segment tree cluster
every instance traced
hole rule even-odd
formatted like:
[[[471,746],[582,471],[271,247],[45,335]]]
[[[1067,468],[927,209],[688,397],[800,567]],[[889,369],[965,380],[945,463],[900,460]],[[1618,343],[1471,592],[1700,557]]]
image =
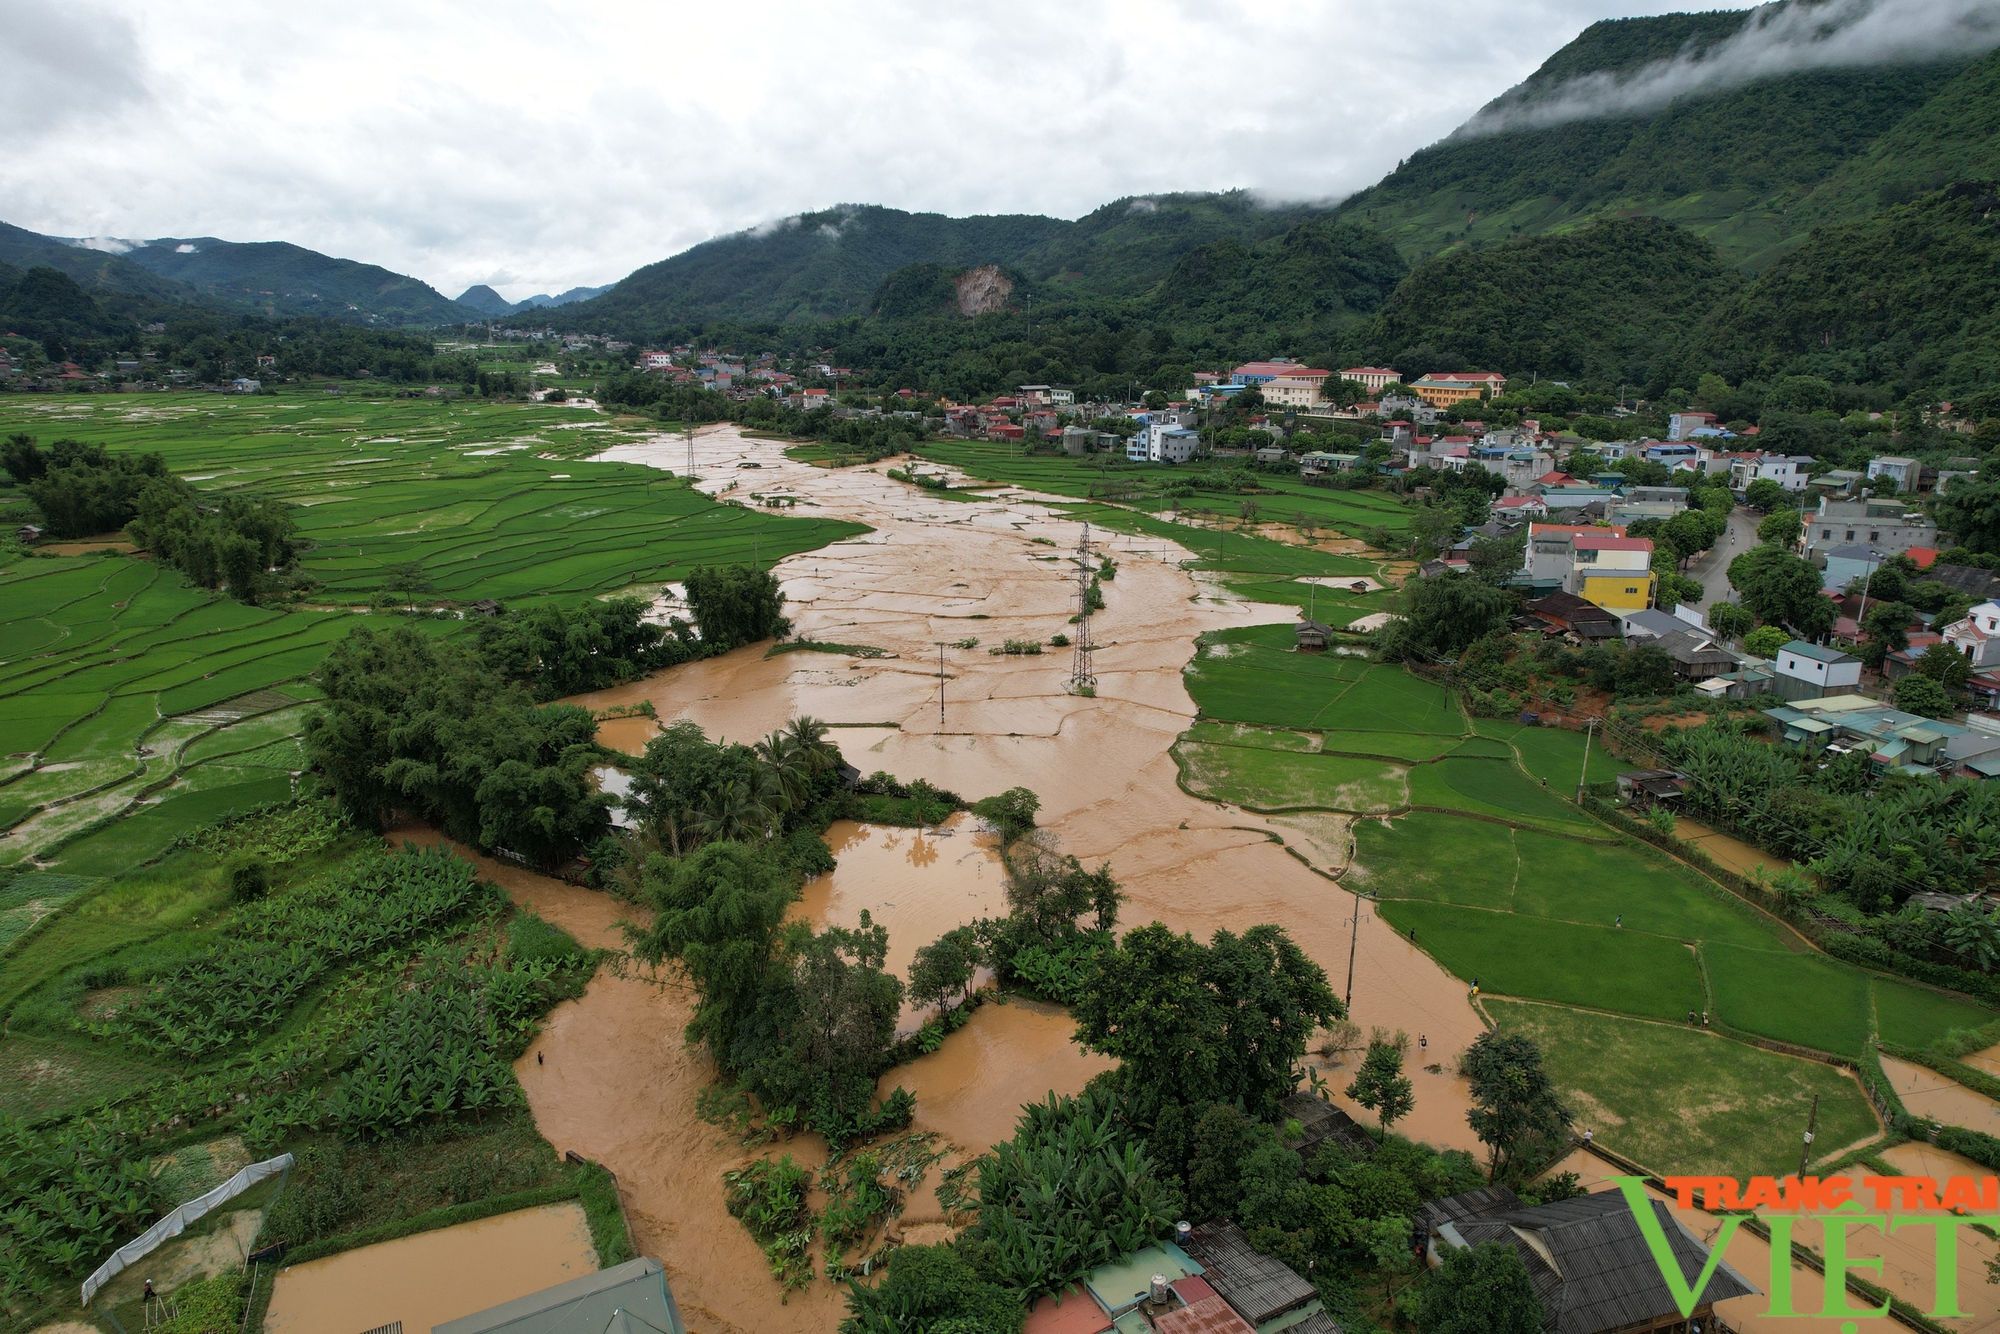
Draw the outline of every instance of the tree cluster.
[[[352,821],[377,829],[393,810],[407,811],[456,839],[495,852],[504,850],[539,868],[559,865],[606,835],[609,803],[592,779],[596,722],[588,710],[569,705],[536,706],[526,689],[503,678],[471,649],[405,625],[383,633],[359,627],[332,649],[315,677],[328,697],[304,728],[307,757]]]

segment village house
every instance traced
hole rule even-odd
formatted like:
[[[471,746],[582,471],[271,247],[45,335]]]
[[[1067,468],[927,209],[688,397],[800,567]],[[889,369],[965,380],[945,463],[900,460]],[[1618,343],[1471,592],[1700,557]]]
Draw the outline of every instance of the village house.
[[[1715,428],[1718,420],[1716,414],[1703,411],[1687,410],[1669,415],[1668,440],[1678,442],[1694,439],[1694,431],[1705,428]]]
[[[1573,636],[1581,643],[1606,642],[1620,638],[1619,620],[1614,614],[1570,593],[1558,591],[1526,604],[1526,610],[1545,625],[1563,634]]]
[[[1570,544],[1574,554],[1566,590],[1610,610],[1644,608],[1652,603],[1657,579],[1651,568],[1653,544],[1649,539],[1606,535],[1595,531],[1573,535]]]
[[[1989,601],[1973,606],[1966,617],[1946,627],[1942,632],[1942,639],[1971,662],[1976,671],[2000,666],[2000,601]]]
[[[1923,466],[1919,460],[1904,457],[1884,456],[1871,459],[1867,466],[1867,478],[1871,483],[1886,477],[1895,484],[1899,493],[1910,495],[1917,493],[1922,481]]]
[[[1788,492],[1804,491],[1808,478],[1808,469],[1816,461],[1809,456],[1788,456],[1765,452],[1751,452],[1728,455],[1731,489],[1739,493],[1744,492],[1752,481],[1773,480]]]
[[[1775,661],[1774,692],[1787,700],[1813,699],[1850,691],[1859,685],[1862,664],[1860,659],[1834,648],[1793,640],[1781,647]]]
[[[1689,1330],[1693,1320],[1705,1331],[1717,1329],[1714,1304],[1760,1291],[1725,1259],[1714,1256],[1662,1201],[1650,1200],[1659,1228],[1683,1274],[1702,1274],[1711,1263],[1715,1266],[1698,1304],[1684,1317],[1622,1192],[1613,1189],[1529,1209],[1507,1187],[1490,1187],[1424,1204],[1417,1215],[1420,1235],[1426,1239],[1426,1260],[1435,1267],[1446,1249],[1471,1249],[1492,1241],[1518,1253],[1544,1310],[1544,1330],[1551,1334],[1647,1334]]]
[[[1938,526],[1900,500],[1884,497],[1847,500],[1821,495],[1816,510],[1805,515],[1804,536],[1807,556],[1820,558],[1836,547],[1863,543],[1884,558],[1911,550],[1938,546]]]

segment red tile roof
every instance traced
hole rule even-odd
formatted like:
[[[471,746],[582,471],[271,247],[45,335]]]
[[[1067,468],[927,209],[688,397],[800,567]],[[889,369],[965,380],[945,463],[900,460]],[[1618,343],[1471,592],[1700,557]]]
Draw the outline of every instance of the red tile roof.
[[[1654,546],[1650,539],[1608,535],[1593,531],[1586,533],[1578,533],[1573,539],[1572,545],[1579,550],[1652,551]]]

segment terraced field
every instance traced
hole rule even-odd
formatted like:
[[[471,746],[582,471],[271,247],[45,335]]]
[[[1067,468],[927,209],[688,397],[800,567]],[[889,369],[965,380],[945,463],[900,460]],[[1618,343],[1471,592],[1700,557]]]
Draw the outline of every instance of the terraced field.
[[[1376,898],[1379,916],[1488,998],[1502,997],[1488,1008],[1495,1021],[1551,1043],[1551,1068],[1602,1141],[1659,1170],[1727,1160],[1761,1172],[1781,1169],[1813,1092],[1822,1095],[1823,1142],[1845,1148],[1877,1124],[1857,1083],[1830,1067],[1745,1043],[1745,1037],[1789,1044],[1851,1062],[1864,1060],[1874,1038],[1917,1046],[1994,1021],[1995,1012],[1970,1000],[1834,961],[1695,870],[1601,824],[1567,799],[1585,769],[1586,739],[1578,733],[1465,716],[1445,689],[1401,669],[1352,657],[1296,652],[1289,625],[1237,629],[1206,636],[1184,674],[1202,718],[1174,747],[1183,786],[1194,794],[1261,812],[1330,812],[1352,818],[1353,852],[1342,881]],[[1589,751],[1589,780],[1610,779],[1621,766],[1599,746]],[[1667,1055],[1703,1062],[1695,1073],[1639,1074]],[[1691,1141],[1681,1129],[1707,1127]]]
[[[157,854],[177,827],[287,795],[303,762],[296,742],[314,668],[398,572],[415,567],[432,591],[413,595],[424,605],[491,598],[514,603],[654,590],[704,563],[771,561],[863,531],[857,526],[718,502],[656,468],[586,461],[589,455],[642,432],[594,413],[558,407],[297,394],[277,398],[176,395],[10,398],[0,409],[0,432],[101,442],[115,450],[162,453],[171,467],[204,490],[252,492],[297,504],[304,568],[319,584],[306,603],[252,608],[191,586],[174,571],[132,554],[0,555],[0,856],[0,867],[59,848],[59,869],[101,876]],[[26,503],[12,488],[0,488],[0,523]],[[454,633],[461,621],[418,619],[430,632]],[[110,817],[127,814],[118,828],[76,840]]]

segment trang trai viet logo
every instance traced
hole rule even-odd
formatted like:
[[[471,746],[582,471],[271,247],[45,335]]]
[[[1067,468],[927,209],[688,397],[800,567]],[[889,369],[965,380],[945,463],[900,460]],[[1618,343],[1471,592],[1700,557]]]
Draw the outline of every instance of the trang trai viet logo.
[[[1684,1275],[1640,1176],[1614,1177],[1684,1320],[1692,1314],[1737,1230],[1753,1216],[1769,1230],[1771,1265],[1768,1316],[1846,1321],[1843,1334],[1852,1334],[1855,1319],[1887,1316],[1890,1305],[1854,1306],[1846,1281],[1851,1271],[1873,1269],[1858,1277],[1882,1287],[1884,1258],[1848,1254],[1853,1239],[1869,1227],[1886,1236],[1917,1228],[1934,1230],[1935,1282],[1929,1316],[1947,1318],[1990,1313],[1997,1301],[1983,1274],[1958,1274],[1959,1228],[1977,1225],[2000,1230],[2000,1178],[1959,1176],[1944,1179],[1904,1176],[1750,1178],[1742,1182],[1730,1177],[1666,1177],[1663,1182],[1681,1207],[1742,1212],[1726,1212],[1701,1273],[1690,1283]],[[1800,1311],[1794,1306],[1793,1230],[1802,1216],[1820,1223],[1822,1272],[1819,1310]],[[1960,1277],[1970,1286],[1971,1312],[1960,1306]]]

